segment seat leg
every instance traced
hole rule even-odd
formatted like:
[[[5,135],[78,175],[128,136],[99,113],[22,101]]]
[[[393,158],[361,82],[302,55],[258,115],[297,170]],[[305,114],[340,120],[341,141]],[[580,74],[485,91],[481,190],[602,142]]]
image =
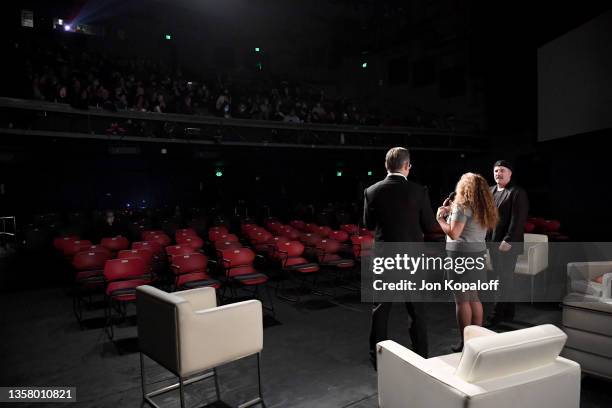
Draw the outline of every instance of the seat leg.
[[[270,304],[270,311],[272,312],[272,316],[275,317],[275,313],[273,300],[268,287],[266,283],[264,283],[264,287],[265,289],[266,295]]]
[[[185,408],[185,400],[184,389],[184,385],[182,377],[179,377],[179,392],[180,404],[181,408]]]
[[[145,377],[144,357],[142,352],[139,352],[140,356],[140,360],[141,378],[141,384],[143,400],[143,404],[146,400],[145,399],[146,395],[145,378]]]
[[[215,385],[215,389],[217,401],[219,401],[221,400],[220,387],[219,388],[218,374],[216,368],[213,368],[214,378]]]
[[[106,324],[105,326],[105,330],[109,338],[112,342],[114,336],[113,319],[113,311],[112,298],[111,298],[107,296],[106,298],[105,315]]]
[[[258,390],[261,406],[265,408],[265,403],[263,397],[261,383],[261,375],[260,358],[260,354],[262,353],[257,353],[257,364],[258,386]]]

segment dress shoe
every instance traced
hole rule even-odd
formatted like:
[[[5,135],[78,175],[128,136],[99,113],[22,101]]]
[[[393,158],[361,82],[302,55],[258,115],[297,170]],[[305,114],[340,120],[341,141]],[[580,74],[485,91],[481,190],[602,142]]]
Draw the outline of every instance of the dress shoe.
[[[506,321],[506,319],[501,317],[501,316],[497,314],[487,317],[487,318],[483,326],[483,327],[487,328],[491,328],[495,327],[504,321]]]
[[[377,359],[375,353],[370,353],[369,359],[375,371],[377,371]]]

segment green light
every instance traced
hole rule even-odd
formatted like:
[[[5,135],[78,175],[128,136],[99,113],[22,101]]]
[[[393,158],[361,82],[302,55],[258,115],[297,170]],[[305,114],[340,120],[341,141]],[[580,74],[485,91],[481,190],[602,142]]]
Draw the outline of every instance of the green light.
[[[173,37],[169,34],[166,34],[165,37],[166,40],[171,40],[172,38]]]
[[[255,52],[260,52],[261,51],[259,47],[255,47]]]
[[[361,67],[365,69],[366,67],[367,69],[368,64],[367,62],[363,62],[361,66]]]
[[[223,172],[221,170],[217,170],[215,174],[217,178],[218,177],[222,177],[223,176]]]
[[[341,177],[343,175],[342,171],[337,171],[336,174],[337,177]]]
[[[372,171],[368,171],[367,174],[368,176],[372,176],[373,174],[373,172]]]
[[[256,68],[260,71],[263,70],[263,67],[261,62],[259,62],[256,64]]]

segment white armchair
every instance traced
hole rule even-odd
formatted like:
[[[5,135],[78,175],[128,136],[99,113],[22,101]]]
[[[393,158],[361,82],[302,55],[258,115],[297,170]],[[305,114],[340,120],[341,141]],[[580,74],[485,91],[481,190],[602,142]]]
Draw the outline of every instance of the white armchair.
[[[554,325],[542,325],[500,334],[475,326],[467,326],[464,333],[465,343],[463,352],[426,359],[406,348],[389,340],[377,344],[379,407],[384,408],[427,408],[431,407],[458,408],[578,408],[580,400],[580,366],[574,362],[558,356],[565,343],[566,335]]]
[[[255,354],[257,358],[259,396],[240,407],[247,407],[259,404],[264,405],[261,388],[259,355],[263,347],[262,303],[256,299],[217,307],[215,289],[207,287],[171,293],[167,293],[151,286],[137,287],[138,329],[140,351],[143,400],[154,407],[159,407],[151,398],[172,390],[179,388],[180,406],[184,408],[184,386],[200,380],[214,377],[217,398],[220,399],[219,389],[215,367]],[[146,392],[146,381],[143,355],[147,356],[171,372],[179,378],[178,383],[150,392]]]
[[[548,268],[548,235],[538,234],[524,233],[524,249],[522,254],[518,256],[515,271],[516,274],[529,276],[531,280],[531,300],[533,303],[534,293],[534,284],[535,276]]]
[[[563,301],[563,328],[568,337],[567,343],[563,351],[563,355],[579,362],[584,373],[606,378],[612,380],[612,261],[601,261],[597,262],[580,262],[568,263],[567,268],[569,293]]]

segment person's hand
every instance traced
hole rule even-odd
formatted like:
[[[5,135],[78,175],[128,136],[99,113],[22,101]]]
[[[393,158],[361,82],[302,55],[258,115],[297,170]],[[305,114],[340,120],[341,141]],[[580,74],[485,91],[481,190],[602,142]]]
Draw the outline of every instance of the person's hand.
[[[505,241],[502,241],[499,246],[499,251],[502,252],[507,252],[511,250],[512,246]]]
[[[453,202],[449,199],[451,198],[446,198],[443,203],[442,206],[447,207],[449,207],[452,203]]]
[[[437,220],[438,219],[447,217],[450,211],[450,207],[446,206],[439,206],[436,215]]]

